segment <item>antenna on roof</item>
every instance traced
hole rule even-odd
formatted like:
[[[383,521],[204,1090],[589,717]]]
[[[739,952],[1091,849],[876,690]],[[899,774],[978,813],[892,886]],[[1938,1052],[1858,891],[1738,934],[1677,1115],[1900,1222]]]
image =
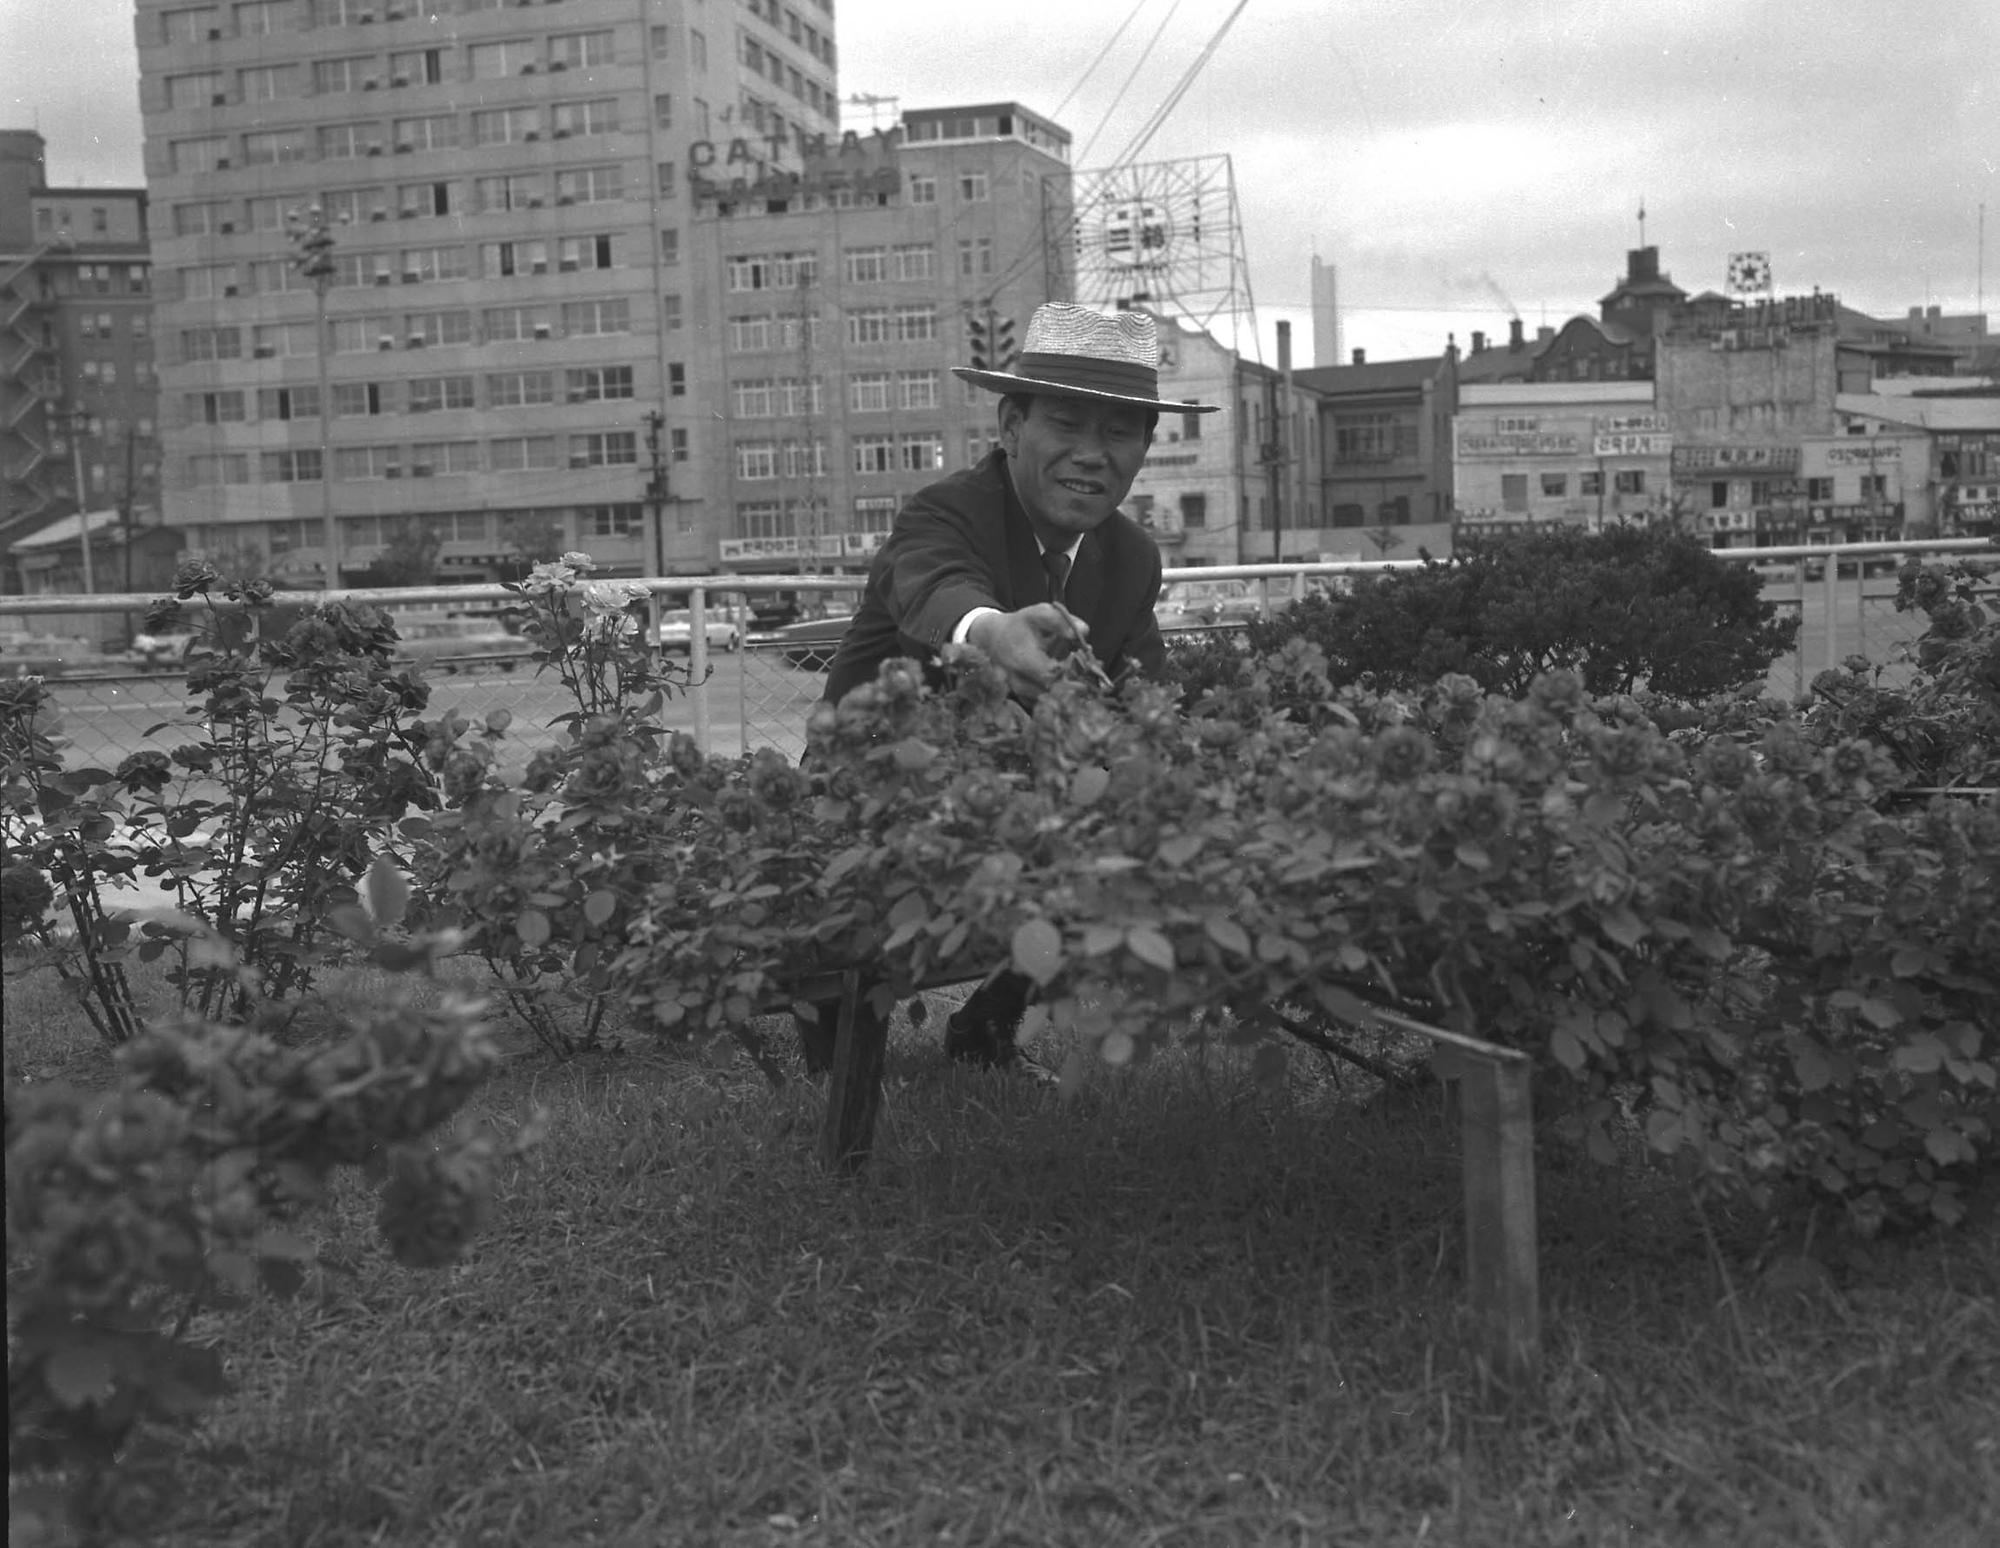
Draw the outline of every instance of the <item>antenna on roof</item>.
[[[1639,228],[1639,247],[1644,248],[1646,244],[1645,230],[1646,212],[1642,193],[1640,200],[1637,216]]]

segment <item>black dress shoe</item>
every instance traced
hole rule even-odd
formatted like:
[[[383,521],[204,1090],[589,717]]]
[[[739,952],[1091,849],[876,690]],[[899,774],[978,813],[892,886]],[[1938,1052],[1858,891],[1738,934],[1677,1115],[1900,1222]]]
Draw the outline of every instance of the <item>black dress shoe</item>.
[[[998,1068],[1012,1065],[1020,1058],[1011,1026],[983,1016],[970,1005],[947,1018],[944,1045],[948,1059],[984,1068]]]

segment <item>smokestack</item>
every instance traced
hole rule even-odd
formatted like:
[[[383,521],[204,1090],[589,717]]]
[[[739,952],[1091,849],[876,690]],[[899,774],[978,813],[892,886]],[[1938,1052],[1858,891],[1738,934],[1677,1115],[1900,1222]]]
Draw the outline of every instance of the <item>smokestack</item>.
[[[1366,359],[1365,350],[1361,348],[1355,348],[1352,352],[1352,364],[1359,366],[1366,364]]]
[[[1312,260],[1313,356],[1315,364],[1335,365],[1342,354],[1337,296],[1336,268],[1331,264],[1324,263],[1315,255]]]
[[[1471,354],[1476,355],[1484,351],[1486,340],[1485,333],[1481,330],[1473,330],[1471,334]]]
[[[1289,379],[1292,371],[1291,327],[1289,320],[1279,319],[1276,324],[1278,368],[1282,376]]]
[[[1524,331],[1522,318],[1516,317],[1510,320],[1510,333],[1509,350],[1518,351],[1524,347]]]

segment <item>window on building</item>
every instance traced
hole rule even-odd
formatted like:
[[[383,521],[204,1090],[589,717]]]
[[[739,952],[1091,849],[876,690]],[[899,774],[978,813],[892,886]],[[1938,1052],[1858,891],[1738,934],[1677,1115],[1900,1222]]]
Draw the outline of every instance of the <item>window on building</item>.
[[[854,501],[855,531],[866,533],[886,533],[892,529],[898,506],[895,496],[863,496]]]
[[[505,408],[539,406],[553,403],[555,399],[554,384],[555,378],[552,370],[516,371],[490,374],[487,378],[487,404],[493,408]]]
[[[1834,482],[1830,476],[1821,478],[1807,478],[1807,497],[1810,502],[1831,502],[1834,497]]]
[[[264,388],[257,391],[258,415],[261,420],[286,421],[319,417],[320,405],[319,388],[315,385],[304,386]]]
[[[1603,474],[1599,471],[1587,471],[1579,474],[1579,495],[1593,497],[1601,496],[1603,492]]]
[[[578,507],[579,528],[588,536],[596,538],[630,538],[642,531],[643,515],[642,508],[637,501]]]
[[[914,371],[897,373],[898,407],[908,410],[936,409],[939,405],[939,377],[936,371]]]
[[[852,471],[861,474],[887,473],[894,471],[896,450],[894,438],[889,436],[857,436],[852,439]]]
[[[824,477],[828,472],[827,447],[823,441],[810,442],[787,441],[782,448],[784,476],[788,478]]]
[[[593,432],[569,436],[570,467],[575,468],[637,465],[638,453],[636,432]]]
[[[898,342],[921,342],[933,340],[937,337],[936,308],[932,305],[900,306],[895,309],[895,336]]]
[[[629,301],[624,297],[596,299],[563,303],[561,311],[563,330],[571,337],[630,333]]]
[[[909,179],[908,202],[912,205],[933,205],[937,203],[938,195],[938,183],[934,176],[912,175]]]
[[[960,277],[972,277],[993,274],[993,240],[987,237],[959,239],[958,244]]]
[[[1528,508],[1528,479],[1526,473],[1502,473],[1502,509],[1511,512],[1525,512]]]
[[[473,113],[471,121],[473,144],[483,146],[532,141],[540,139],[541,115],[539,109],[530,105],[477,111]]]
[[[690,433],[686,428],[671,428],[669,432],[670,460],[675,463],[687,463],[691,457]]]
[[[189,423],[221,424],[242,422],[245,418],[245,399],[242,391],[217,391],[186,394],[185,401]]]
[[[613,30],[607,28],[551,35],[549,42],[549,62],[551,70],[585,68],[614,63],[615,57]]]
[[[558,204],[582,204],[617,201],[624,197],[623,168],[617,164],[560,170],[556,174],[555,185]]]
[[[850,308],[846,315],[846,326],[847,343],[854,345],[862,345],[886,343],[891,339],[894,322],[893,312],[886,308]]]
[[[1567,494],[1568,474],[1559,472],[1545,472],[1540,475],[1540,492],[1544,498],[1564,498]]]
[[[924,472],[940,470],[944,465],[944,449],[942,436],[934,433],[922,433],[899,437],[899,464],[903,471]]]
[[[736,509],[736,527],[738,536],[750,539],[770,539],[793,536],[792,521],[781,501],[754,501],[739,503]]]
[[[412,414],[467,409],[475,407],[474,379],[468,375],[416,378],[407,383],[407,411]]]
[[[567,237],[560,240],[558,247],[558,264],[560,272],[576,272],[582,270],[608,269],[613,267],[612,247],[613,239],[609,233],[587,236]]]
[[[335,417],[364,417],[381,415],[385,411],[382,384],[371,382],[335,383],[332,390]]]
[[[1710,509],[1725,509],[1729,504],[1729,482],[1725,480],[1711,481],[1710,490]]]
[[[315,60],[312,65],[312,85],[314,93],[320,95],[355,92],[379,86],[379,70],[373,54],[338,57]]]
[[[628,400],[634,397],[634,374],[631,365],[575,367],[568,371],[566,381],[566,400],[573,402]]]
[[[390,85],[398,88],[424,84],[441,84],[446,80],[445,67],[445,51],[439,47],[391,52],[389,57]]]
[[[494,472],[551,471],[561,466],[561,452],[558,438],[551,435],[497,438],[488,442],[488,468]]]
[[[1205,493],[1183,493],[1177,498],[1183,527],[1191,529],[1206,528],[1206,518],[1207,502]]]
[[[778,476],[778,446],[771,442],[743,442],[735,446],[735,469],[737,478],[746,481],[775,480]]]
[[[987,174],[982,172],[966,172],[960,174],[958,180],[958,197],[963,202],[986,202],[989,197],[989,182]]]
[[[395,119],[393,126],[393,147],[398,152],[415,152],[452,148],[458,144],[458,128],[456,116],[449,114],[434,114]]]
[[[851,284],[883,283],[889,276],[889,255],[887,249],[880,247],[849,249],[843,255],[845,278]]]
[[[850,408],[856,412],[887,412],[893,407],[892,396],[893,376],[887,372],[863,372],[850,375]]]
[[[499,80],[529,72],[540,64],[540,48],[537,39],[524,37],[473,43],[467,50],[467,61],[470,78],[474,80]]]
[[[1614,473],[1614,491],[1619,494],[1639,495],[1645,493],[1645,477],[1644,470],[1619,470]]]
[[[654,96],[654,113],[655,127],[662,130],[670,130],[673,126],[673,101],[671,93],[659,93]]]
[[[393,445],[338,447],[334,449],[334,469],[336,478],[345,481],[398,478],[402,475],[401,447]],[[359,537],[346,522],[342,527],[356,540],[365,542],[374,540]]]
[[[264,452],[261,458],[260,479],[266,483],[318,482],[321,477],[321,454],[317,448],[295,448]]]
[[[552,134],[554,138],[599,136],[617,133],[619,126],[617,98],[599,98],[580,101],[557,103],[552,111]]]
[[[472,441],[420,442],[410,447],[411,463],[410,469],[412,477],[428,477],[475,473],[479,471],[478,443]]]
[[[684,397],[687,391],[686,372],[685,364],[681,362],[670,362],[667,367],[669,397]]]

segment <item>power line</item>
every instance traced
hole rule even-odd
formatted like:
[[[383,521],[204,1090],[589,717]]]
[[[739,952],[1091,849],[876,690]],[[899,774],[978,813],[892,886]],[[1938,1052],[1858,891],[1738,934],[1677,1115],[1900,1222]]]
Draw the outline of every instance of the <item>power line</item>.
[[[1051,114],[1051,118],[1060,120],[1060,115],[1086,83],[1149,0],[1137,0],[1133,8]]]
[[[1109,124],[1127,92],[1140,73],[1180,5],[1181,0],[1173,0],[1158,26],[1100,120],[1098,127],[1078,154],[1078,160],[1086,158]]]

